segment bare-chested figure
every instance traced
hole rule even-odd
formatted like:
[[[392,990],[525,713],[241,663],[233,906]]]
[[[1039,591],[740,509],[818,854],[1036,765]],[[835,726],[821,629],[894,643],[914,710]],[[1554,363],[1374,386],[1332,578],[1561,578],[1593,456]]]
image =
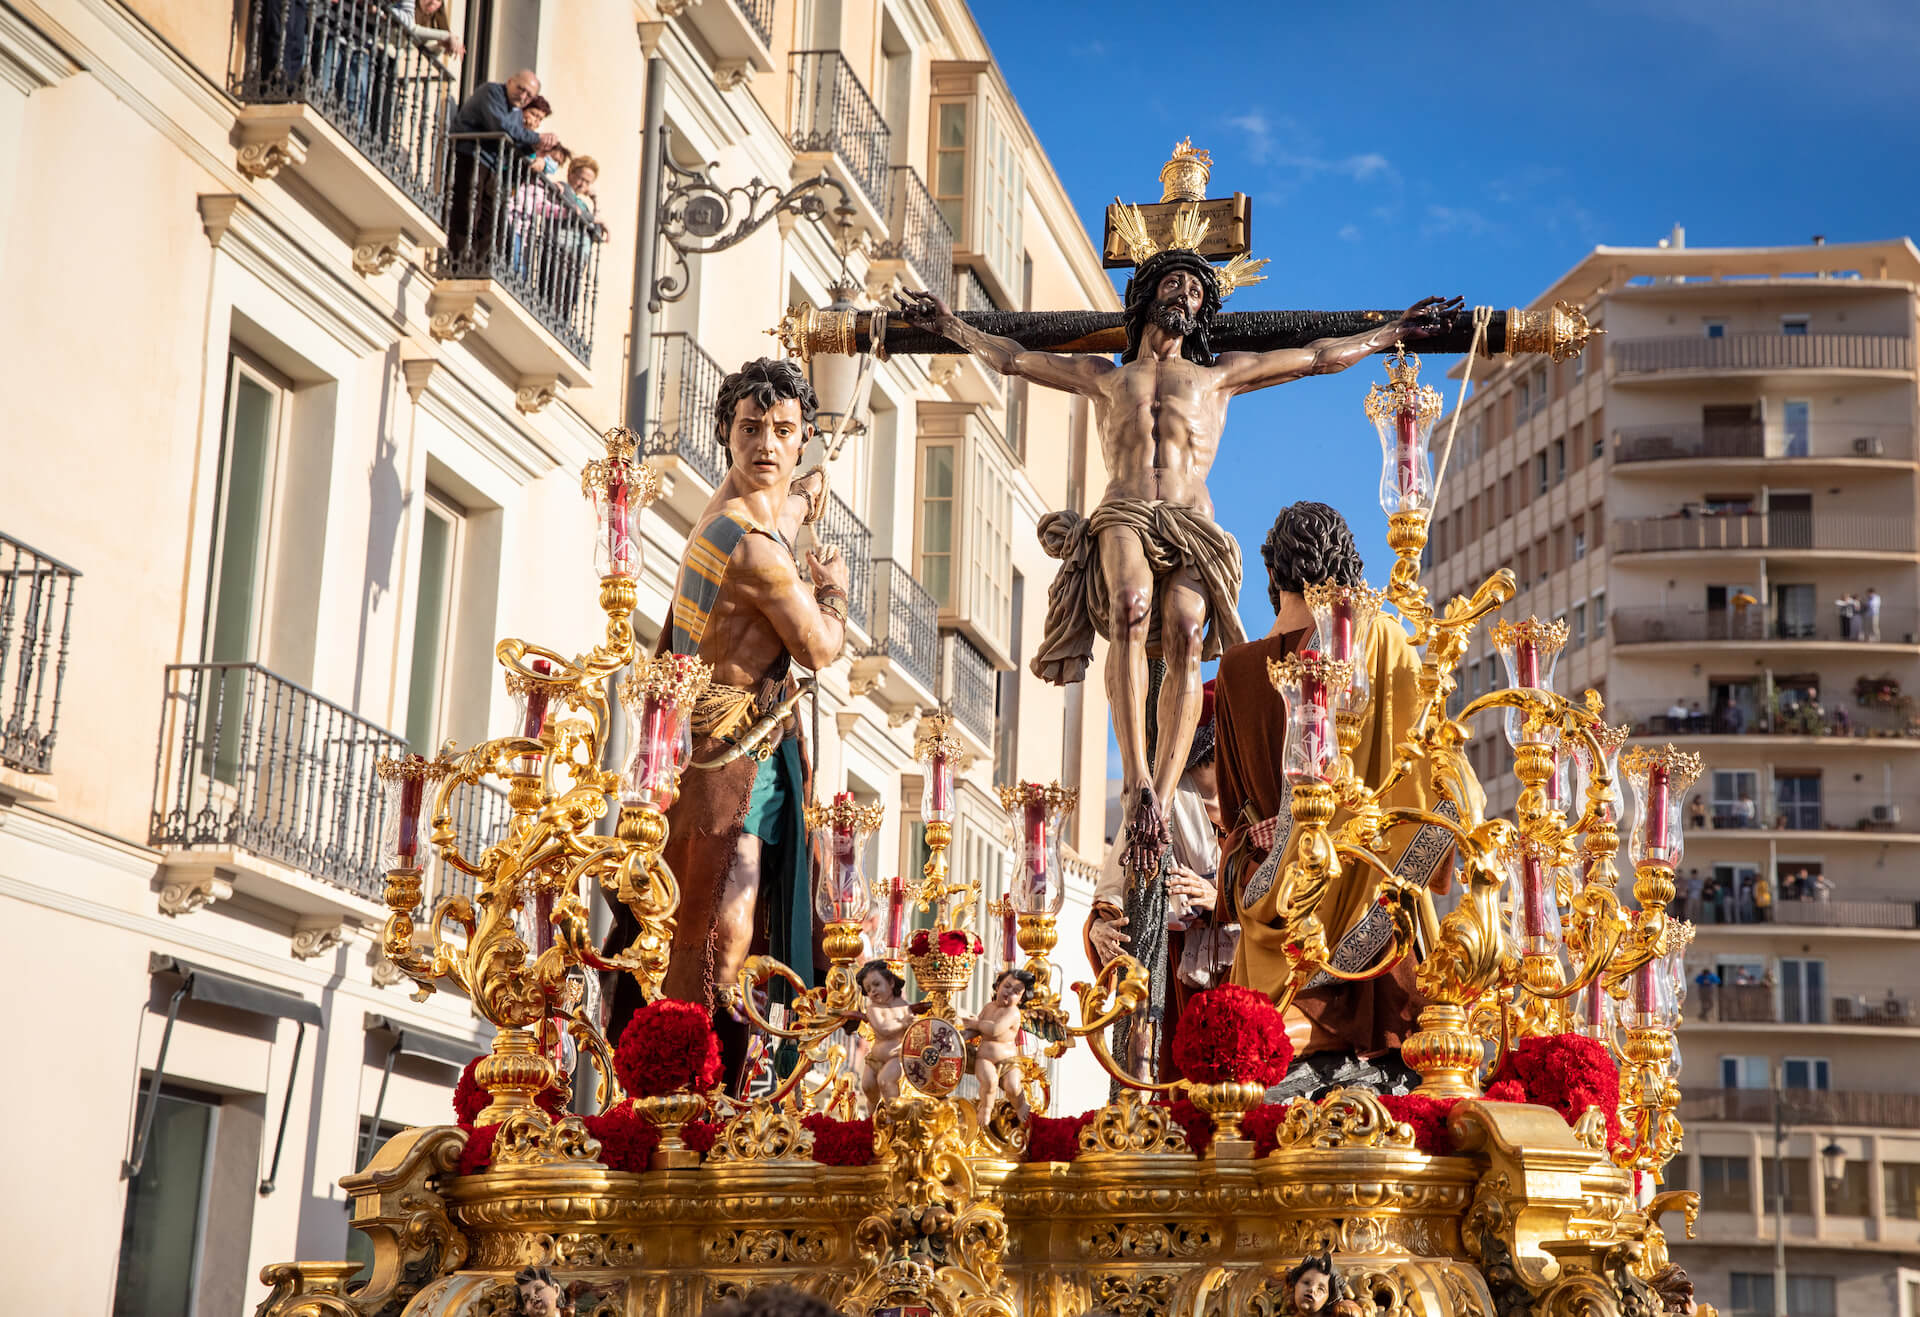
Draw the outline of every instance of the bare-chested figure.
[[[849,1019],[861,1020],[874,1036],[860,1064],[860,1082],[869,1117],[876,1111],[882,1101],[899,1096],[903,1068],[901,1054],[903,1036],[912,1021],[913,1007],[904,997],[905,981],[883,960],[873,960],[862,966],[855,981],[867,1000],[865,1011],[850,1014]]]
[[[1029,1114],[1018,1060],[1019,1036],[1024,1024],[1023,1007],[1034,997],[1035,976],[1027,970],[1008,968],[995,981],[992,994],[977,1016],[961,1018],[962,1033],[976,1038],[974,1071],[979,1088],[975,1106],[982,1127],[999,1096],[1003,1095],[1013,1102],[1021,1117]]]
[[[713,1008],[717,985],[732,985],[756,942],[810,981],[813,938],[804,820],[804,765],[795,724],[775,711],[788,691],[792,664],[818,671],[843,649],[849,567],[829,544],[814,548],[802,568],[792,546],[802,524],[816,518],[827,498],[824,471],[794,481],[794,469],[812,430],[817,400],[804,374],[794,362],[760,359],[725,377],[715,403],[717,436],[729,449],[730,467],[693,529],[679,569],[674,608],[660,648],[699,656],[713,666],[712,683],[693,714],[691,766],[683,773],[680,797],[668,813],[667,861],[678,881],[681,899],[663,993]],[[723,1011],[718,1020],[731,1082],[746,1057],[746,1029]],[[629,976],[619,976],[611,1025],[615,1037],[640,1000]],[[610,945],[625,946],[635,932],[617,923]],[[745,742],[759,748],[707,769]]]
[[[1169,841],[1161,805],[1175,789],[1201,708],[1201,663],[1245,638],[1235,613],[1242,568],[1237,543],[1213,522],[1206,479],[1217,454],[1228,402],[1236,394],[1348,367],[1375,352],[1437,332],[1460,300],[1423,299],[1395,321],[1364,333],[1266,352],[1211,353],[1206,335],[1220,304],[1218,273],[1196,252],[1177,248],[1159,252],[1139,265],[1125,296],[1128,345],[1117,365],[1106,357],[1030,351],[1013,340],[984,334],[955,317],[937,297],[906,293],[899,301],[908,321],[942,334],[1003,374],[1086,396],[1093,407],[1110,482],[1091,516],[1054,512],[1039,523],[1043,545],[1064,564],[1050,591],[1046,633],[1031,666],[1038,676],[1060,685],[1083,679],[1096,633],[1112,643],[1105,680],[1124,772],[1126,869],[1151,873]],[[1158,739],[1148,763],[1146,711],[1149,649],[1157,649],[1167,668],[1157,710]]]

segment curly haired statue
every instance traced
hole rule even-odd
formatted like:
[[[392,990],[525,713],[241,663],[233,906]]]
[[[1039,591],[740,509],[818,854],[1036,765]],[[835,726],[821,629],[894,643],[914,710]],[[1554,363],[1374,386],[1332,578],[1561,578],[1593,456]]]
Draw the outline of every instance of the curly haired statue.
[[[1307,586],[1329,582],[1349,586],[1364,585],[1363,564],[1350,527],[1340,512],[1322,502],[1300,501],[1282,509],[1261,547],[1262,557],[1269,575],[1269,597],[1277,613],[1282,606],[1282,593],[1303,594]]]

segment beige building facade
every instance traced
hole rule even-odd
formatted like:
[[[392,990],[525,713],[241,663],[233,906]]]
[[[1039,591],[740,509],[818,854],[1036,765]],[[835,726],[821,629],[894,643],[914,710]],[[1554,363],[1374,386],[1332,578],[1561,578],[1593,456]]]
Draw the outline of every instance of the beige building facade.
[[[1657,248],[1596,248],[1535,302],[1571,301],[1607,332],[1573,362],[1479,364],[1436,513],[1431,579],[1444,599],[1503,566],[1515,569],[1521,592],[1504,614],[1566,620],[1570,634],[1555,683],[1564,694],[1595,688],[1639,743],[1674,743],[1707,761],[1687,804],[1681,910],[1699,924],[1687,972],[1721,980],[1692,987],[1683,1031],[1686,1142],[1665,1184],[1701,1192],[1699,1236],[1673,1252],[1728,1317],[1773,1313],[1775,1092],[1783,1113],[1789,1312],[1920,1312],[1920,977],[1913,968],[1920,883],[1920,732],[1912,699],[1920,679],[1920,465],[1916,465],[1915,334],[1920,255],[1909,240],[1753,249],[1686,248],[1678,230]],[[1517,790],[1506,745],[1493,720],[1481,718],[1472,753],[1493,805],[1510,808]],[[1469,656],[1463,699],[1507,684],[1484,635]]]
[[[339,1180],[391,1126],[445,1121],[458,1063],[484,1048],[486,1029],[454,994],[416,1003],[379,961],[378,756],[498,733],[511,713],[491,652],[509,634],[574,653],[600,634],[581,466],[626,415],[630,353],[649,364],[646,444],[667,488],[650,517],[640,615],[655,636],[684,534],[724,468],[710,409],[721,373],[774,348],[765,332],[792,300],[827,304],[844,265],[863,306],[905,287],[936,287],[961,307],[1118,309],[1111,284],[966,8],[955,0],[451,0],[461,59],[426,54],[374,6],[301,0],[24,0],[0,6],[0,280],[15,329],[4,357],[11,478],[0,500],[0,954],[25,1010],[22,1054],[50,1058],[7,1112],[9,1174],[18,1191],[0,1215],[13,1255],[60,1279],[60,1312],[233,1314],[259,1301],[264,1263],[341,1255],[350,1234]],[[876,878],[919,866],[917,724],[944,702],[972,750],[951,859],[998,895],[1008,855],[993,783],[1018,777],[1078,784],[1061,982],[1087,977],[1078,940],[1101,850],[1106,706],[1098,684],[1061,692],[1027,674],[1053,572],[1032,531],[1046,510],[1087,505],[1104,481],[1083,405],[1010,385],[962,358],[896,358],[876,369],[869,413],[833,469],[834,504],[821,529],[853,562],[853,629],[819,699],[818,791],[849,790],[888,809],[868,862]],[[672,160],[730,187],[758,178],[785,187],[825,170],[848,187],[852,243],[807,220],[769,222],[728,252],[690,259],[647,344],[628,342],[648,55],[661,59]],[[598,160],[599,231],[503,151],[487,223],[457,206],[464,145],[445,126],[464,94],[525,66],[540,72],[561,142]],[[506,817],[499,794],[475,790],[459,803],[462,838],[483,843]],[[1056,1070],[1055,1104],[1077,1112],[1105,1093],[1090,1064]]]

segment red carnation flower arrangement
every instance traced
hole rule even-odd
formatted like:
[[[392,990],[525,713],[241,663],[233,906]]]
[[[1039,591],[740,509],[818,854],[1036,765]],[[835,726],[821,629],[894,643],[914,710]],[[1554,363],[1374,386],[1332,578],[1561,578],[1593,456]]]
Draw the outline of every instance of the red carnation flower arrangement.
[[[680,1128],[679,1133],[682,1141],[688,1148],[704,1157],[712,1150],[723,1128],[723,1123],[694,1120],[686,1123]]]
[[[476,1082],[475,1071],[483,1057],[476,1057],[465,1066],[456,1085],[452,1101],[456,1122],[462,1125],[472,1125],[477,1117],[490,1103],[490,1095]],[[542,1091],[536,1098],[536,1104],[552,1118],[558,1119],[565,1115],[560,1088],[552,1087]]]
[[[1404,1122],[1412,1127],[1416,1150],[1431,1156],[1451,1155],[1455,1151],[1447,1120],[1458,1099],[1438,1099],[1414,1093],[1405,1095],[1381,1095],[1379,1100],[1396,1122]]]
[[[1618,1146],[1625,1139],[1619,1122],[1620,1080],[1617,1066],[1608,1048],[1601,1042],[1575,1033],[1524,1038],[1513,1045],[1490,1081],[1485,1095],[1491,1100],[1528,1102],[1553,1108],[1571,1125],[1576,1124],[1590,1106],[1599,1106],[1605,1119],[1609,1146]]]
[[[1182,1128],[1189,1148],[1197,1158],[1205,1155],[1211,1145],[1215,1130],[1214,1119],[1184,1095],[1167,1104],[1171,1119]]]
[[[705,1092],[719,1082],[722,1067],[720,1047],[707,1011],[694,1004],[664,998],[646,1004],[636,1011],[621,1035],[615,1054],[615,1071],[628,1092],[635,1097],[653,1097],[681,1091]]]
[[[977,955],[984,952],[984,944],[979,937],[964,930],[956,929],[939,930],[937,934],[925,929],[915,932],[908,945],[909,954],[916,956],[925,956],[936,950],[942,955],[957,957],[971,953]]]
[[[1293,1060],[1293,1047],[1287,1036],[1283,1016],[1263,993],[1235,985],[1226,985],[1197,993],[1182,1011],[1172,1047],[1173,1060],[1182,1077],[1193,1083],[1249,1082],[1270,1085],[1282,1080]]]
[[[500,1126],[496,1124],[474,1127],[462,1123],[468,1129],[469,1135],[460,1155],[455,1171],[457,1175],[464,1176],[476,1174],[485,1169],[491,1162],[494,1142]]]
[[[1278,1150],[1278,1130],[1284,1122],[1291,1103],[1262,1103],[1243,1113],[1241,1120],[1242,1135],[1252,1142],[1255,1158],[1263,1158]],[[1215,1120],[1185,1096],[1166,1104],[1173,1120],[1182,1127],[1189,1147],[1197,1158],[1204,1157],[1210,1148],[1215,1134]]]
[[[801,1124],[814,1135],[811,1155],[813,1162],[830,1166],[867,1166],[874,1161],[874,1132],[872,1119],[838,1120],[822,1113],[807,1115]]]
[[[604,1114],[586,1117],[584,1123],[589,1134],[601,1143],[600,1161],[612,1171],[642,1172],[647,1170],[653,1153],[660,1141],[659,1129],[642,1115],[630,1100],[615,1106]]]
[[[1077,1116],[1065,1117],[1049,1117],[1035,1114],[1030,1121],[1028,1143],[1025,1158],[1025,1162],[1073,1162],[1079,1153],[1078,1137],[1080,1130],[1093,1120],[1098,1112],[1087,1112]]]

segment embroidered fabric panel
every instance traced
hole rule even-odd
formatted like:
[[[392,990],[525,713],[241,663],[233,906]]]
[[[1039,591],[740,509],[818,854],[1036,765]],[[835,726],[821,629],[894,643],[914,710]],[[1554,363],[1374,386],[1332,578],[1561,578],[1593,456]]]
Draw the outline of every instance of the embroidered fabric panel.
[[[1276,825],[1272,848],[1264,861],[1248,878],[1241,897],[1241,908],[1244,909],[1264,896],[1271,887],[1277,876],[1281,859],[1287,848],[1293,825],[1291,813],[1291,783],[1283,780],[1281,798],[1275,821]]]
[[[1391,941],[1392,919],[1389,910],[1376,904],[1368,913],[1341,941],[1334,951],[1333,966],[1344,972],[1355,972],[1373,963]],[[1452,834],[1436,824],[1423,824],[1395,867],[1395,874],[1420,887],[1425,887],[1454,843]],[[1442,800],[1434,812],[1456,822],[1458,815],[1452,800]],[[1333,984],[1336,980],[1323,970],[1305,986],[1309,990]]]

